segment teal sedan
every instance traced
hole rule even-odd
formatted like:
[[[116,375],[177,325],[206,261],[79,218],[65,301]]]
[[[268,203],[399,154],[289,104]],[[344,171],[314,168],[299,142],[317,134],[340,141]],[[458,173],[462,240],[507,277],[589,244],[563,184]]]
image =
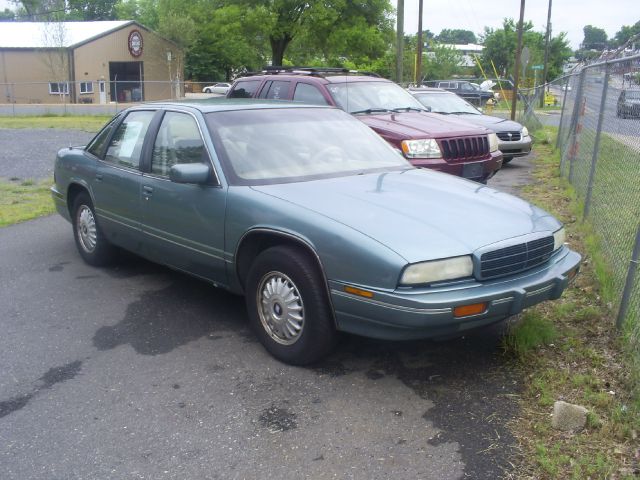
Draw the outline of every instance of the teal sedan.
[[[301,365],[315,362],[330,352],[340,331],[383,339],[406,339],[448,337],[498,322],[544,300],[557,299],[578,271],[581,256],[566,246],[564,228],[553,216],[523,200],[470,181],[434,171],[415,168],[367,126],[337,108],[221,100],[196,103],[157,103],[132,107],[115,116],[86,147],[63,148],[57,155],[52,193],[58,212],[71,222],[78,251],[87,263],[98,267],[113,261],[119,247],[245,296],[250,323],[266,350],[283,362]]]

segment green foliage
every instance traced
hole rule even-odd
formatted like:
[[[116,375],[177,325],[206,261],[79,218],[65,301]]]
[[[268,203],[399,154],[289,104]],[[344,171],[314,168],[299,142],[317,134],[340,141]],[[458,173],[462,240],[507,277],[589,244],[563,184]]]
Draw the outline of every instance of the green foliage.
[[[442,45],[434,44],[431,50],[423,61],[423,75],[426,80],[437,79],[445,79],[450,78],[455,75],[462,72],[462,55],[455,49]]]
[[[468,30],[456,29],[443,29],[440,33],[435,39],[440,43],[449,44],[473,44],[477,43],[477,39],[474,33]]]
[[[496,29],[486,28],[482,38],[484,49],[481,62],[486,73],[493,72],[492,61],[495,66],[499,76],[506,77],[514,77],[515,54],[517,47],[517,23],[512,19],[504,19],[502,29]],[[534,32],[532,22],[523,22],[523,46],[528,47],[530,54],[528,66],[525,70],[525,75],[520,82],[520,86],[533,86],[534,72],[530,67],[537,64],[543,64],[544,60],[545,40],[545,32]],[[559,35],[550,39],[549,48],[548,79],[556,78],[562,74],[562,66],[572,53],[565,33],[560,33]]]
[[[610,46],[615,48],[625,44],[630,38],[636,35],[640,34],[640,20],[631,26],[622,26],[621,28],[610,41]]]
[[[11,10],[7,8],[3,9],[5,10],[0,11],[0,22],[3,21],[13,21],[15,18],[15,13]]]
[[[591,49],[600,51],[604,50],[607,46],[607,36],[606,31],[602,29],[591,25],[587,25],[583,27],[584,37],[582,44],[582,49],[587,50],[591,50]]]
[[[37,183],[31,180],[22,181],[20,184],[0,180],[0,227],[7,226],[41,216],[53,213],[55,209],[49,188],[51,184],[50,180]]]

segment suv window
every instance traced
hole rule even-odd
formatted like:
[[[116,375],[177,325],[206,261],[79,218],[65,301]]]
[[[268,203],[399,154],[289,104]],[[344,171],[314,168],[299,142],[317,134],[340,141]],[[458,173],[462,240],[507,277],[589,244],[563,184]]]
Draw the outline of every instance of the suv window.
[[[473,89],[471,85],[467,83],[460,83],[460,89],[463,90],[468,91],[472,91]]]
[[[265,84],[260,93],[259,98],[271,99],[278,100],[288,100],[288,94],[289,88],[291,81],[269,81],[265,83]]]
[[[303,83],[298,83],[296,87],[294,95],[292,100],[311,104],[326,105],[329,104],[320,91],[314,86],[309,84]]]
[[[119,126],[111,140],[105,156],[105,161],[112,162],[122,166],[133,168],[138,168],[145,136],[155,111],[135,111],[128,114],[124,120]]]
[[[164,116],[154,144],[151,165],[151,172],[159,175],[168,176],[171,166],[178,163],[203,163],[205,148],[196,121],[191,115],[175,112],[167,112]]]
[[[261,82],[261,80],[249,80],[245,81],[238,81],[235,87],[231,92],[229,96],[231,98],[252,98],[254,94]]]

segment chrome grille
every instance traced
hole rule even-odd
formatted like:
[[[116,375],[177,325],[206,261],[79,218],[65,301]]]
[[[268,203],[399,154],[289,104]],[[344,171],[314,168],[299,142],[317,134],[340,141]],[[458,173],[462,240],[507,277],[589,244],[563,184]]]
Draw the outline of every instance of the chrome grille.
[[[545,237],[520,244],[510,246],[482,254],[480,258],[480,275],[481,279],[491,279],[523,271],[541,264],[547,261],[553,252],[554,242],[553,236]]]
[[[518,131],[512,131],[510,132],[498,132],[496,133],[499,139],[505,141],[517,141],[521,140],[521,133]]]
[[[457,160],[462,160],[479,159],[485,157],[489,152],[489,146],[487,136],[480,136],[478,137],[468,137],[440,140],[444,160],[448,161]]]

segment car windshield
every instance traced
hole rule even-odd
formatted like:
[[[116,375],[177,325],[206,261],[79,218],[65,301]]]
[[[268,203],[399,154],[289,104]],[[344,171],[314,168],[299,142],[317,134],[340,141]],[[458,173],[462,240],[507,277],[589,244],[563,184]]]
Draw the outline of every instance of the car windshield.
[[[640,91],[626,91],[626,98],[629,99],[637,100],[640,99]]]
[[[482,115],[477,109],[461,98],[454,94],[440,93],[415,93],[415,97],[426,107],[430,107],[432,112],[436,113],[451,114],[469,114]]]
[[[206,115],[208,126],[229,182],[236,185],[258,185],[295,182],[350,175],[413,168],[406,160],[386,142],[363,123],[337,109],[299,108],[240,110],[210,113]]]
[[[359,82],[348,82],[328,84],[327,87],[337,106],[352,114],[363,113],[372,113],[392,111],[423,111],[424,107],[401,87],[394,83],[373,81]]]

